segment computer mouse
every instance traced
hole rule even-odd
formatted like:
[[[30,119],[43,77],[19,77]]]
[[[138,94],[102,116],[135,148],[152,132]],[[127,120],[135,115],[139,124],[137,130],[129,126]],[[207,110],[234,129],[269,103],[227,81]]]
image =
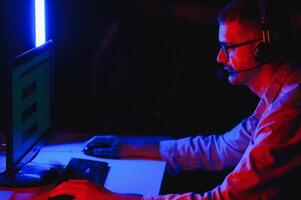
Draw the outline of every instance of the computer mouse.
[[[111,148],[112,146],[111,144],[103,142],[97,142],[99,143],[90,144],[86,145],[84,149],[84,151],[93,151],[94,149],[101,148]]]
[[[49,197],[48,200],[75,200],[76,199],[73,195],[67,194],[60,194],[62,195],[58,195],[53,197]]]

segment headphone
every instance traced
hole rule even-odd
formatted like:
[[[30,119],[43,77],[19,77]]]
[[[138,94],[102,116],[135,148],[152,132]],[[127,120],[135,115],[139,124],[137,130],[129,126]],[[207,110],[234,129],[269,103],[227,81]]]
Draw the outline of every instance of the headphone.
[[[262,40],[257,46],[255,49],[254,54],[255,59],[260,63],[262,64],[269,63],[272,61],[276,54],[277,53],[271,42],[271,32],[269,28],[268,19],[267,15],[266,14],[266,10],[264,2],[264,0],[258,0],[260,13],[261,20],[261,24]]]

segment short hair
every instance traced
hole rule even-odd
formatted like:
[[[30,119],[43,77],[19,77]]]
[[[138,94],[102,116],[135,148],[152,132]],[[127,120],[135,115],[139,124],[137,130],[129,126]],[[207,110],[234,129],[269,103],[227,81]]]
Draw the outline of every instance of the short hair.
[[[276,40],[278,46],[282,49],[288,49],[290,46],[290,41],[292,33],[292,28],[288,13],[284,5],[278,0],[263,0],[264,2],[267,21],[266,22],[267,27],[271,32],[272,41]],[[250,25],[259,29],[261,29],[261,15],[259,3],[259,0],[234,0],[227,5],[223,9],[219,14],[217,19],[219,24],[223,24],[227,22],[238,21],[243,24]]]

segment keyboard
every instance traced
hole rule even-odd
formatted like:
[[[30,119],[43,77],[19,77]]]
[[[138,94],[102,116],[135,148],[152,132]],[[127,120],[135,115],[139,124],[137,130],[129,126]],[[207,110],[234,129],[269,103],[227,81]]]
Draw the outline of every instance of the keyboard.
[[[109,167],[107,162],[90,160],[86,159],[74,158],[72,158],[66,167],[63,172],[61,181],[65,181],[69,179],[83,179],[88,180],[96,184],[96,185],[100,185],[103,186],[105,182],[107,175],[109,171]]]

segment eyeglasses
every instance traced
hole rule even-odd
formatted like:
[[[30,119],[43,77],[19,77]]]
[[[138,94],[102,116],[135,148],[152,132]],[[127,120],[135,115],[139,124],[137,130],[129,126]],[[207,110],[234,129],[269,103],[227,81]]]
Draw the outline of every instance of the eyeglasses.
[[[231,49],[243,46],[248,45],[255,42],[262,40],[260,39],[255,39],[253,40],[252,40],[244,42],[237,44],[227,46],[226,44],[220,44],[221,49],[223,52],[226,58],[228,59],[234,55],[229,56],[228,50]]]

